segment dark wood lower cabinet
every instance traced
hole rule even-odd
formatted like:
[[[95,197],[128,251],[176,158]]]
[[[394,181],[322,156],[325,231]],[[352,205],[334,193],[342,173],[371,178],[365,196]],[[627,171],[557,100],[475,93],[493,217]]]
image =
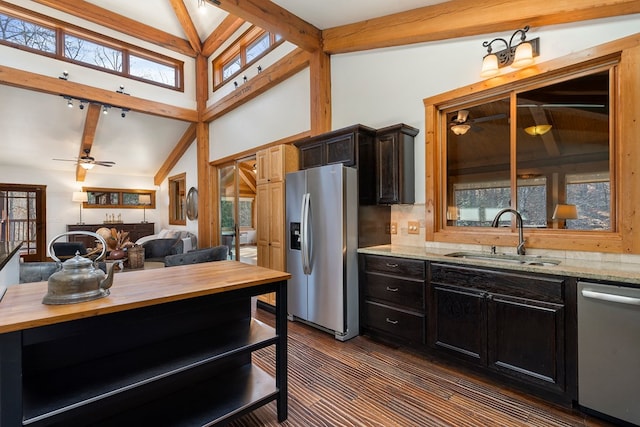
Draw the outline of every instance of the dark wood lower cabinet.
[[[362,333],[377,338],[424,352],[481,372],[498,380],[559,403],[569,404],[577,399],[576,279],[558,276],[489,269],[416,260],[360,254],[360,285],[362,292]]]

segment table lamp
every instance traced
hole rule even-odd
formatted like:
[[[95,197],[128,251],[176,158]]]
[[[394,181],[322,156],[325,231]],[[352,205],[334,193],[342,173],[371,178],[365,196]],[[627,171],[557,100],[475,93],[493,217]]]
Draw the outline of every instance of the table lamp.
[[[142,223],[147,223],[146,218],[146,206],[151,204],[151,195],[147,194],[143,194],[145,195],[140,195],[138,199],[139,203],[143,205],[143,219]]]
[[[78,202],[80,211],[79,216],[79,220],[78,225],[83,225],[84,223],[82,220],[82,205],[83,203],[88,201],[88,194],[89,193],[80,191],[81,192],[73,192],[72,195],[72,201],[74,202]]]

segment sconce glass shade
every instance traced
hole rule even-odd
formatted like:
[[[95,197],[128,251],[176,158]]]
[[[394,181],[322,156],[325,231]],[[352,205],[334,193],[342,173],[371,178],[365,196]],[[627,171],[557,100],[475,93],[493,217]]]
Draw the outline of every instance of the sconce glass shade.
[[[88,200],[88,193],[86,192],[73,192],[72,195],[72,201],[75,202],[80,202],[78,203],[87,202]]]
[[[576,219],[578,218],[576,205],[570,204],[556,204],[552,218],[553,220],[560,219]]]
[[[451,126],[451,129],[455,135],[463,135],[467,133],[471,126],[468,124],[457,124]]]
[[[531,126],[524,129],[524,131],[528,134],[532,136],[542,135],[547,133],[552,127],[552,125],[547,124],[545,125],[541,125]]]
[[[92,163],[80,163],[80,165],[83,169],[87,170],[91,170],[94,166],[94,164]]]
[[[510,65],[515,68],[522,68],[530,65],[534,63],[533,56],[533,52],[532,45],[528,42],[521,42],[517,47],[515,53],[513,63]]]
[[[498,74],[498,59],[497,55],[493,54],[487,54],[483,59],[482,67],[480,75],[481,77],[485,78],[494,76]]]

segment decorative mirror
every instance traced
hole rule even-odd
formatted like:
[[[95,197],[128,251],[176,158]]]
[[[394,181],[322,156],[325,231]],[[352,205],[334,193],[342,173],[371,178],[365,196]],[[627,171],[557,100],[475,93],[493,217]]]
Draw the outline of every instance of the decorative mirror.
[[[198,191],[195,187],[191,187],[188,192],[186,200],[186,212],[188,220],[194,220],[198,218]]]

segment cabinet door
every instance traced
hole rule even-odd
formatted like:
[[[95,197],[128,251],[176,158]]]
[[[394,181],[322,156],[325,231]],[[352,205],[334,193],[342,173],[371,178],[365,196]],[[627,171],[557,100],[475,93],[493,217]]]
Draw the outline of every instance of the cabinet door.
[[[355,133],[351,133],[338,136],[329,139],[324,142],[325,148],[325,160],[326,164],[332,164],[341,163],[347,166],[354,166],[356,163]]]
[[[399,148],[398,133],[391,133],[378,136],[377,141],[377,158],[378,176],[377,180],[378,184],[378,203],[383,204],[394,204],[399,203],[399,166]]]
[[[490,369],[552,390],[565,391],[564,317],[564,306],[560,304],[548,303],[527,299],[491,294],[488,298],[488,365]]]
[[[264,184],[268,183],[269,179],[269,149],[259,150],[256,154],[256,185]]]
[[[484,292],[474,290],[456,286],[432,284],[430,294],[428,343],[432,347],[480,365],[485,365],[487,358],[487,344],[486,300]]]
[[[324,161],[323,142],[319,140],[319,142],[307,145],[303,145],[299,147],[300,169],[306,169],[321,166],[325,164]]]
[[[286,271],[285,252],[285,200],[285,186],[284,182],[276,182],[268,185],[268,194],[270,206],[269,213],[269,224],[270,268],[281,271]]]

